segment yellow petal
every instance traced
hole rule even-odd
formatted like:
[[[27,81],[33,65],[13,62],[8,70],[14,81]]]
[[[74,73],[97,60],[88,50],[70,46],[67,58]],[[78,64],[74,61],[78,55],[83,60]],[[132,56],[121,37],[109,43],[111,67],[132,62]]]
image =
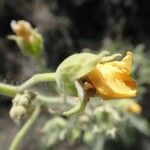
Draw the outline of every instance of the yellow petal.
[[[27,40],[28,38],[29,40],[30,35],[31,37],[32,27],[29,22],[22,20],[21,20],[17,22],[13,20],[11,23],[11,27],[13,31],[14,31],[16,35],[23,37],[22,38]]]
[[[139,114],[140,114],[142,110],[141,106],[137,103],[133,103],[135,104],[130,105],[127,111],[132,113]]]
[[[115,61],[103,64],[97,64],[95,68],[90,72],[87,75],[92,84],[94,85],[97,91],[97,94],[101,96],[104,99],[116,99],[132,97],[136,96],[137,88],[135,81],[129,76],[131,71],[132,55],[131,51],[130,53],[129,51],[125,57],[124,57],[122,61]]]
[[[132,59],[132,53],[129,51],[128,51],[126,56],[121,60],[123,61],[116,61],[110,62],[108,63],[115,67],[121,70],[122,71],[128,73],[126,74],[130,74],[131,73]]]

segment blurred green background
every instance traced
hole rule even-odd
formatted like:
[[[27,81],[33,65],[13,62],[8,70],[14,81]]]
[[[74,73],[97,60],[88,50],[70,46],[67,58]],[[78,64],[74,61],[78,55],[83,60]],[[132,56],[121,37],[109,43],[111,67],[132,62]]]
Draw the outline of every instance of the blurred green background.
[[[142,107],[142,116],[149,121],[150,117],[150,54],[149,50],[150,48],[150,0],[25,0],[0,0],[0,78],[2,82],[14,84],[20,84],[35,73],[42,72],[33,60],[22,55],[19,49],[14,41],[9,41],[6,37],[12,33],[10,26],[10,22],[13,20],[28,20],[34,27],[38,28],[44,39],[44,48],[43,61],[49,70],[55,70],[59,64],[61,62],[68,56],[74,53],[82,52],[83,48],[88,48],[95,52],[102,50],[108,50],[112,53],[118,52],[122,52],[129,49],[133,52],[134,56],[133,74],[139,85],[139,93],[136,99]],[[44,111],[43,113],[32,130],[23,142],[21,149],[35,150],[40,149],[83,150],[89,149],[100,150],[100,145],[97,149],[92,146],[87,147],[89,141],[83,139],[84,132],[88,130],[82,129],[82,124],[77,124],[77,127],[73,126],[74,130],[70,131],[68,135],[62,141],[59,137],[59,133],[63,130],[56,126],[57,122],[57,118],[52,121],[51,126],[54,124],[56,131],[50,138],[54,139],[54,145],[50,146],[52,144],[45,143],[49,137],[47,136],[52,134],[52,131],[46,131],[50,134],[44,136],[41,130],[46,121],[53,117]],[[134,128],[129,128],[129,132],[125,140],[115,139],[117,140],[107,139],[104,149],[115,150],[150,150],[150,143],[149,136],[139,132]],[[8,112],[11,106],[9,99],[1,96],[0,111],[0,146],[2,150],[8,149],[8,146],[19,128],[10,120]],[[43,91],[46,90],[49,94],[49,85],[43,85],[38,88]],[[73,119],[69,120],[69,124],[75,123]],[[139,120],[134,121],[138,124],[140,124]],[[59,121],[63,122],[62,117]],[[142,127],[142,131],[146,132]],[[69,139],[73,139],[70,143]],[[93,145],[97,145],[94,142]]]

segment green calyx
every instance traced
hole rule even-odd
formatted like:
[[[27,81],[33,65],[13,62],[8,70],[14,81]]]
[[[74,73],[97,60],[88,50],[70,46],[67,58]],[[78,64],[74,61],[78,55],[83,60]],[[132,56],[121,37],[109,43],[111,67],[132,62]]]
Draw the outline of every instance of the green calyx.
[[[77,96],[77,90],[76,90],[74,82],[78,79],[79,79],[85,75],[92,70],[95,66],[104,56],[108,54],[107,50],[97,55],[90,53],[81,53],[72,55],[64,60],[58,67],[56,71],[57,77],[57,79],[56,80],[59,87],[62,91],[70,95]]]

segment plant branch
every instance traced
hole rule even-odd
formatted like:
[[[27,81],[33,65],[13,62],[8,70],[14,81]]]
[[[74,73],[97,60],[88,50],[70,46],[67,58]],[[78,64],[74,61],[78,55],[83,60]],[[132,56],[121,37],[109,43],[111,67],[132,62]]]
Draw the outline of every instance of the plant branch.
[[[8,96],[13,97],[19,92],[22,92],[27,89],[41,82],[55,81],[56,77],[56,74],[54,73],[42,73],[40,74],[36,74],[32,76],[29,80],[25,81],[22,85],[18,86],[15,86],[3,83],[0,83],[0,95]]]
[[[14,97],[16,95],[18,88],[17,86],[10,85],[2,83],[0,83],[0,94],[6,96]]]
[[[79,102],[75,99],[77,98],[71,97],[67,97],[66,100],[67,101],[65,105],[64,102],[64,98],[61,96],[47,96],[39,94],[37,94],[36,98],[40,105],[42,106],[46,105],[44,106],[51,106],[55,105],[60,106],[60,105],[73,106],[77,104],[75,103]]]
[[[16,150],[19,148],[17,148],[19,144],[20,144],[27,133],[28,131],[31,127],[37,118],[40,113],[40,106],[37,106],[35,109],[35,110],[31,116],[25,124],[17,134],[13,140],[10,146],[9,150]]]
[[[42,74],[37,74],[33,75],[30,79],[25,82],[19,87],[18,91],[21,92],[33,86],[34,85],[39,83],[42,82],[55,81],[56,77],[56,74],[54,73],[40,73]]]
[[[63,115],[68,117],[74,115],[75,114],[82,113],[84,111],[88,101],[89,101],[89,98],[86,94],[83,88],[78,81],[75,81],[75,88],[76,86],[79,101],[78,105],[74,107],[68,111],[63,113]]]

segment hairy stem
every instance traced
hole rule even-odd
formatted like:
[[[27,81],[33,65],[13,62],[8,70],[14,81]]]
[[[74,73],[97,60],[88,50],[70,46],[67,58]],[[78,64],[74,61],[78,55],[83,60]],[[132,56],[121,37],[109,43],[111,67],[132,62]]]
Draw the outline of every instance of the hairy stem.
[[[25,136],[26,135],[28,131],[31,127],[37,118],[40,113],[40,106],[37,106],[35,109],[35,110],[31,116],[25,124],[17,134],[13,140],[10,146],[9,150],[16,150],[19,148],[17,148],[22,141]]]
[[[29,80],[25,81],[22,85],[18,86],[9,85],[4,83],[0,83],[0,95],[8,96],[13,97],[19,92],[22,92],[27,89],[35,85],[36,84],[41,83],[39,82],[44,82],[55,81],[56,77],[56,74],[54,73],[42,73],[40,74],[36,74],[32,76]]]
[[[56,74],[54,73],[42,73],[40,74],[36,74],[34,75],[28,80],[21,85],[18,90],[20,91],[18,92],[21,92],[33,86],[34,85],[39,83],[42,82],[55,81],[56,77]]]
[[[89,99],[87,98],[89,97],[85,97],[83,100],[83,102],[82,100],[79,104],[68,111],[63,113],[63,115],[69,117],[74,115],[80,113],[84,112],[86,106]]]
[[[61,105],[72,106],[76,105],[77,101],[76,98],[70,97],[72,98],[68,97],[66,98],[66,102],[64,105],[64,97],[60,96],[47,96],[39,94],[38,93],[36,98],[38,102],[41,106],[50,106],[57,105],[57,106]],[[70,100],[71,99],[73,100]]]
[[[6,84],[2,83],[0,83],[0,94],[5,96],[9,96],[12,97],[16,95],[18,87],[16,86]]]
[[[78,81],[75,81],[75,86],[77,90],[78,97],[79,101],[78,105],[74,107],[68,111],[63,113],[63,115],[68,117],[74,115],[75,114],[82,113],[85,109],[86,106],[89,99],[89,97],[85,94],[84,90]]]

